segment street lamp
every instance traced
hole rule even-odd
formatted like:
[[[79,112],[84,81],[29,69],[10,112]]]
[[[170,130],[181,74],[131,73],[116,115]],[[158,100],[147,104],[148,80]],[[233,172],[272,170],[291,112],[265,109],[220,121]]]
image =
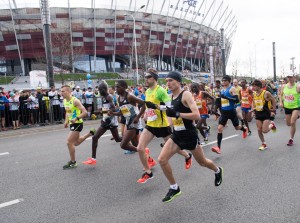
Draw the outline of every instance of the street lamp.
[[[135,17],[131,14],[126,14],[123,16],[130,16],[133,20],[133,33],[134,41],[135,53],[136,67],[135,72],[136,80],[136,84],[140,83],[139,82],[138,67],[138,63],[137,50],[136,35]],[[134,14],[138,12],[141,9],[145,7],[145,5],[142,5],[138,10],[134,12]]]

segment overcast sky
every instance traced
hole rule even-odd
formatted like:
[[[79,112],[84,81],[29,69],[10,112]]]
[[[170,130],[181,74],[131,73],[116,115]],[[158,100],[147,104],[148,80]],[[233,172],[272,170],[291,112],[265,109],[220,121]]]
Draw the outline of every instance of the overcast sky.
[[[255,50],[256,52],[256,70],[257,76],[273,75],[272,42],[276,42],[276,53],[277,75],[290,72],[291,57],[295,57],[295,62],[296,72],[299,73],[300,55],[299,32],[300,12],[300,0],[253,0],[249,1],[237,0],[227,0],[228,3],[233,10],[238,22],[238,26],[229,60],[227,66],[227,73],[231,74],[233,69],[237,67],[238,73],[250,73],[250,66],[252,71],[253,76],[255,76]],[[238,64],[233,67],[233,64]]]

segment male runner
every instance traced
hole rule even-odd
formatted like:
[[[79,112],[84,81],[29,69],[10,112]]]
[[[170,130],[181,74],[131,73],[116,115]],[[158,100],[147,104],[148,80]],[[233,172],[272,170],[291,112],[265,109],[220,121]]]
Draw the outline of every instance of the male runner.
[[[235,89],[236,95],[238,96],[238,100],[239,100],[235,105],[236,110],[237,114],[237,116],[242,123],[243,126],[244,124],[244,122],[242,114],[241,105],[241,101],[240,103],[241,97],[241,86],[239,86],[239,83],[237,79],[234,79],[233,82],[233,86]]]
[[[213,89],[212,94],[213,92],[213,97],[215,97],[215,105],[214,109],[215,119],[216,121],[220,116],[219,112],[218,114],[218,109],[221,110],[221,97],[220,99],[221,91],[221,84],[220,80],[216,80],[215,83],[215,87]]]
[[[158,72],[154,69],[150,68],[145,76],[146,85],[149,87],[146,92],[146,103],[147,109],[145,115],[147,119],[147,123],[140,137],[138,147],[137,147],[139,154],[140,159],[145,171],[141,178],[136,182],[140,183],[144,183],[153,178],[153,174],[149,166],[148,161],[153,167],[156,163],[155,159],[148,160],[149,150],[145,150],[147,146],[154,137],[162,137],[166,142],[171,133],[171,131],[167,117],[165,111],[167,106],[171,106],[171,100],[166,91],[166,90],[161,87],[157,84],[158,76]],[[191,167],[192,161],[192,154],[185,151],[179,151],[178,153],[185,157],[185,168],[188,169]]]
[[[271,129],[274,133],[276,131],[276,127],[274,122],[269,119],[272,119],[270,118],[275,116],[276,106],[276,101],[269,91],[265,90],[263,90],[262,85],[263,87],[262,82],[258,80],[254,80],[252,84],[253,89],[254,93],[253,104],[252,108],[255,112],[255,116],[258,133],[260,139],[262,143],[262,145],[258,149],[262,151],[268,148],[267,147],[264,137],[263,133],[264,134],[268,133]]]
[[[232,123],[236,130],[240,130],[244,133],[242,134],[243,138],[246,138],[248,133],[248,128],[243,126],[244,125],[239,125],[239,121],[235,107],[235,104],[239,102],[239,98],[237,94],[236,93],[235,88],[230,85],[231,80],[231,76],[226,75],[222,77],[223,88],[221,92],[221,116],[219,119],[218,131],[217,140],[217,146],[212,147],[212,151],[218,154],[221,154],[221,144],[223,136],[223,133],[224,125],[225,127],[229,118],[232,122]]]
[[[162,201],[165,202],[169,202],[182,193],[174,178],[171,167],[168,161],[175,153],[177,153],[182,150],[190,150],[197,162],[202,166],[209,168],[215,172],[215,186],[221,186],[223,170],[221,167],[217,167],[212,161],[206,158],[200,145],[197,131],[193,123],[193,120],[199,120],[199,114],[197,106],[191,93],[180,88],[182,80],[181,74],[177,71],[168,73],[166,80],[168,87],[173,92],[171,107],[167,107],[167,116],[172,118],[174,130],[172,135],[165,144],[158,158],[159,162],[164,173],[170,184],[170,189]]]
[[[240,80],[241,88],[241,107],[243,118],[245,125],[248,129],[248,135],[251,135],[251,131],[248,122],[252,122],[252,114],[251,109],[253,97],[253,92],[246,86],[247,82],[245,79],[241,79],[243,80]]]
[[[81,144],[85,139],[95,134],[96,129],[91,129],[89,133],[86,134],[82,137],[80,137],[80,132],[82,131],[83,127],[83,122],[82,118],[86,117],[87,116],[87,112],[83,105],[81,103],[76,97],[72,96],[72,92],[70,86],[66,85],[65,85],[61,87],[61,92],[64,99],[63,103],[66,111],[66,114],[64,126],[66,129],[70,123],[70,132],[67,139],[67,145],[69,150],[70,156],[70,160],[67,164],[63,166],[63,169],[69,169],[77,167],[77,164],[75,158],[75,146],[77,146]]]
[[[296,122],[299,116],[300,104],[300,84],[295,83],[295,76],[293,75],[289,75],[288,77],[287,75],[288,81],[288,83],[283,86],[281,91],[280,92],[279,101],[280,99],[280,108],[284,108],[286,120],[286,124],[290,127],[290,138],[287,144],[288,146],[292,146],[294,143],[294,138],[296,131]]]
[[[99,85],[99,91],[101,96],[102,104],[102,111],[103,119],[101,120],[101,124],[98,128],[95,134],[92,138],[92,157],[88,158],[87,160],[83,162],[83,164],[90,165],[95,165],[97,164],[96,155],[98,143],[98,141],[103,134],[109,129],[111,132],[116,142],[121,142],[122,139],[120,137],[118,131],[118,124],[117,117],[115,116],[109,116],[108,112],[110,111],[108,110],[115,111],[115,107],[112,96],[108,94],[108,87],[106,83],[107,82],[101,82]]]

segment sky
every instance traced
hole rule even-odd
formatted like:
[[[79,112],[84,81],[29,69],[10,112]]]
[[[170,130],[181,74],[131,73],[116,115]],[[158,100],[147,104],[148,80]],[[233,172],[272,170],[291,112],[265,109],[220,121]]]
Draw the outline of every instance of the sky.
[[[291,72],[290,70],[291,58],[294,57],[294,65],[296,73],[300,73],[300,50],[299,37],[300,31],[297,23],[300,21],[300,0],[250,0],[246,1],[242,0],[224,0],[224,7],[229,5],[229,9],[233,11],[237,21],[238,27],[233,40],[233,45],[228,60],[226,72],[229,74],[246,75],[256,77],[269,77],[273,76],[273,65],[272,42],[275,42],[276,54],[276,70],[277,76],[285,75]],[[15,0],[19,6],[24,5],[28,7],[37,7],[39,4],[39,0]],[[91,7],[89,0],[84,3],[78,0],[70,0],[72,7]],[[50,0],[50,6],[67,6],[67,0]],[[96,7],[110,6],[111,0],[96,0]],[[138,5],[146,4],[147,0],[131,0]],[[129,0],[116,0],[119,5],[128,5]],[[8,6],[8,0],[0,0],[0,7]],[[162,0],[150,0],[151,4],[158,2],[162,3]],[[196,0],[197,4],[201,4],[202,0]],[[206,0],[207,5],[214,0]],[[171,2],[176,4],[177,0],[171,0]],[[220,4],[223,0],[215,0]]]
[[[229,75],[237,71],[238,74],[250,74],[251,70],[253,77],[260,77],[273,76],[273,65],[272,42],[276,42],[276,70],[277,76],[290,73],[290,65],[292,62],[291,58],[295,57],[294,62],[295,72],[299,74],[300,64],[300,51],[299,36],[300,32],[299,27],[300,15],[299,11],[300,7],[300,1],[296,0],[253,0],[249,1],[237,0],[227,0],[228,5],[232,8],[238,22],[238,27],[236,32],[226,70]]]

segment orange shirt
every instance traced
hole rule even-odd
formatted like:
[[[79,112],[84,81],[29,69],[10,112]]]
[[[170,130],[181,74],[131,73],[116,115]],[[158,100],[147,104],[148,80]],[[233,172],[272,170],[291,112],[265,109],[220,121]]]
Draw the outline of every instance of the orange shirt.
[[[246,88],[246,90],[241,89],[241,107],[246,108],[251,108],[253,99],[249,92],[249,88]]]
[[[207,102],[206,99],[202,98],[202,92],[200,92],[199,95],[194,95],[194,99],[195,101],[200,114],[202,115],[204,114],[208,114]]]

